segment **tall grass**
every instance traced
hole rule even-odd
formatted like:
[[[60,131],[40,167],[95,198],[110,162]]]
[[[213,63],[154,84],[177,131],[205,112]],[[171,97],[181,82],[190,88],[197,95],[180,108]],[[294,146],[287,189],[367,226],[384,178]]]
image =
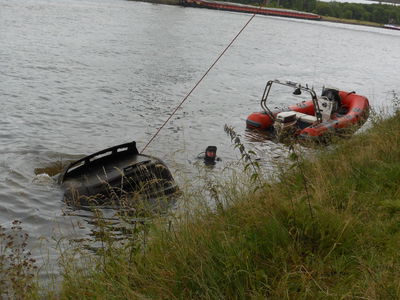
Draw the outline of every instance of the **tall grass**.
[[[394,117],[376,122],[369,131],[339,143],[336,147],[323,151],[315,157],[305,159],[301,156],[277,174],[274,181],[260,177],[260,182],[248,179],[245,171],[243,178],[213,185],[213,195],[223,203],[215,208],[197,210],[188,217],[182,214],[166,222],[162,219],[131,233],[135,238],[124,246],[110,243],[97,259],[88,265],[65,267],[63,285],[58,297],[68,299],[314,299],[400,299],[400,253],[398,249],[400,242],[400,117],[397,113]]]
[[[0,299],[24,299],[36,296],[37,288],[34,282],[34,277],[36,274],[37,267],[35,263],[35,259],[31,258],[31,253],[28,248],[28,242],[29,236],[23,229],[20,221],[14,220],[10,228],[0,226]]]

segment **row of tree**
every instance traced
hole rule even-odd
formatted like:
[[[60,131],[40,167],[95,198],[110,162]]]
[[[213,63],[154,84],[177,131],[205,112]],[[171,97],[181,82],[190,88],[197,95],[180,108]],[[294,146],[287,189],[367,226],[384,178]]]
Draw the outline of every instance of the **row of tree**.
[[[388,23],[400,24],[400,8],[399,6],[383,4],[370,4],[350,3],[328,2],[322,2],[318,1],[315,6],[314,11],[318,14],[324,16],[329,16],[338,18],[359,20],[363,21],[367,21],[385,24]]]
[[[381,4],[369,4],[349,3],[327,2],[323,2],[317,1],[314,9],[315,13],[325,16],[330,16],[339,18],[350,19],[354,19],[358,20],[375,22],[384,24],[389,23],[400,24],[400,6]]]
[[[316,13],[323,16],[327,16],[345,19],[351,19],[374,22],[384,24],[388,23],[395,24],[400,24],[400,6],[384,4],[367,4],[353,3],[325,2],[314,0],[259,0],[268,6],[285,8]],[[255,0],[232,0],[235,2],[254,4]]]

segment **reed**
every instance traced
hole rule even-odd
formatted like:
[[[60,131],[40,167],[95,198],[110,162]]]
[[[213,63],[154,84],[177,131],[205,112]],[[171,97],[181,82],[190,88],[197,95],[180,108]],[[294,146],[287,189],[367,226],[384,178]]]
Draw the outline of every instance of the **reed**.
[[[228,180],[220,181],[215,178],[202,189],[216,202],[214,207],[201,198],[204,194],[191,192],[189,210],[181,210],[179,214],[171,214],[140,226],[128,234],[126,243],[115,242],[103,229],[103,251],[86,264],[65,265],[64,278],[58,299],[266,299],[400,299],[400,255],[398,249],[400,242],[400,114],[396,113],[392,118],[375,121],[370,129],[349,139],[343,140],[311,157],[306,157],[297,149],[280,172],[269,178],[249,161],[241,174],[235,173]],[[226,129],[242,154],[251,155],[239,146],[240,142],[231,129]]]
[[[31,253],[28,248],[28,242],[29,236],[23,229],[20,221],[14,220],[9,228],[0,226],[0,299],[25,299],[35,297],[37,290],[34,280],[36,274],[37,268],[35,261],[31,256]]]

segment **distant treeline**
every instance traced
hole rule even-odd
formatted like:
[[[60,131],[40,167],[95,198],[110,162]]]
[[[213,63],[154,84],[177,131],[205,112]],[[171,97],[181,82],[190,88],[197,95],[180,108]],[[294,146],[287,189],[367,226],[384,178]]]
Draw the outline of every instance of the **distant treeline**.
[[[385,24],[389,23],[396,24],[400,24],[400,6],[384,4],[371,4],[349,3],[329,2],[325,2],[313,0],[267,0],[266,2],[267,6],[278,7],[310,12],[325,16],[347,19],[352,19],[380,23]],[[255,5],[254,0],[229,0],[229,1]],[[262,4],[266,4],[264,0]]]
[[[375,22],[384,24],[389,23],[400,24],[400,7],[398,6],[383,4],[370,4],[350,3],[328,2],[317,1],[309,0],[304,0],[306,2],[315,2],[314,12],[318,14],[324,16],[328,16],[347,19],[353,19],[357,20]],[[291,0],[283,0],[288,3],[296,3],[298,0],[293,1]],[[308,6],[302,6],[307,8]],[[303,0],[300,0],[301,3]]]

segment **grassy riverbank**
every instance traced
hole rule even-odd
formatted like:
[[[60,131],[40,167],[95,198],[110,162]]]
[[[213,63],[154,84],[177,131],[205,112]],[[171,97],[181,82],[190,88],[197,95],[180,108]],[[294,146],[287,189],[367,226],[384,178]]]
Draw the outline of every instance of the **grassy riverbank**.
[[[249,298],[262,299],[266,297],[276,299],[398,299],[400,295],[400,253],[397,248],[400,243],[400,114],[394,117],[377,123],[367,132],[341,142],[335,150],[327,150],[314,159],[302,159],[298,154],[289,162],[290,168],[276,174],[280,181],[256,180],[246,189],[234,182],[223,186],[213,185],[210,189],[218,199],[226,201],[226,206],[218,205],[216,210],[204,208],[178,220],[176,224],[154,225],[150,228],[152,237],[145,247],[140,247],[136,235],[135,242],[124,247],[105,247],[98,260],[72,267],[67,263],[60,297],[68,299],[237,299]]]
[[[384,25],[379,23],[374,22],[366,21],[351,19],[336,18],[336,17],[323,16],[321,19],[321,21],[333,22],[338,23],[350,24],[355,25],[360,25],[376,27],[381,27]]]

